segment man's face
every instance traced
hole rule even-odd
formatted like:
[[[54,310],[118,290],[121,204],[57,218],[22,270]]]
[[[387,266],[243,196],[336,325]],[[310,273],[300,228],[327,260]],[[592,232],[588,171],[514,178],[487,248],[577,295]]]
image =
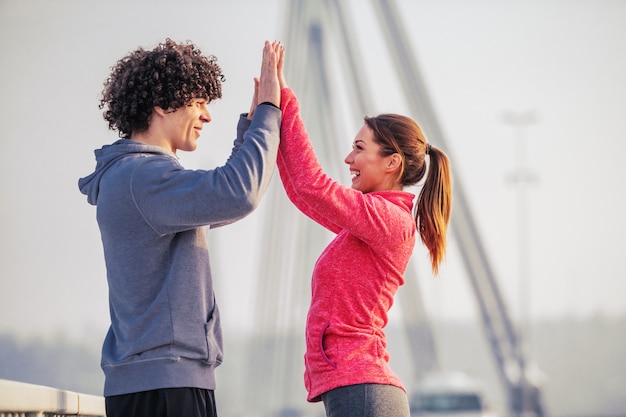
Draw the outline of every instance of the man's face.
[[[208,99],[202,98],[195,98],[188,105],[170,113],[166,113],[165,119],[166,138],[170,145],[171,149],[175,154],[177,150],[188,151],[194,151],[197,147],[197,141],[204,124],[211,122],[211,116],[207,107],[209,103]]]

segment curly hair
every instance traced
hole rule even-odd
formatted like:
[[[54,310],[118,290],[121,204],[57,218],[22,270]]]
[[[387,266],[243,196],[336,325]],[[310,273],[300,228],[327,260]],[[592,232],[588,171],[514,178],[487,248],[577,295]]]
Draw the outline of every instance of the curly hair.
[[[190,42],[184,43],[177,43],[168,38],[151,50],[137,49],[118,61],[105,81],[99,108],[104,109],[103,116],[109,125],[109,129],[118,131],[120,138],[130,138],[132,133],[143,132],[149,128],[150,120],[154,107],[160,107],[170,112],[190,104],[193,99],[204,98],[210,101],[221,98],[222,94],[221,84],[225,79],[214,55],[204,56],[198,48]]]

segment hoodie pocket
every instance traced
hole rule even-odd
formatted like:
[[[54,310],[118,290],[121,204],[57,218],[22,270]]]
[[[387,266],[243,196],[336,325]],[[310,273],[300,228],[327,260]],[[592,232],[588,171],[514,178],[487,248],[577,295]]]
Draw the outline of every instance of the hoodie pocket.
[[[207,349],[207,355],[205,359],[206,364],[216,364],[218,365],[222,363],[223,355],[222,344],[221,329],[219,326],[219,315],[215,311],[214,313],[205,324],[206,343]]]
[[[337,368],[337,364],[334,362],[327,356],[325,348],[325,343],[324,345],[326,331],[330,326],[330,322],[327,322],[324,327],[323,327],[319,336],[319,350],[324,361],[329,365],[335,369]]]

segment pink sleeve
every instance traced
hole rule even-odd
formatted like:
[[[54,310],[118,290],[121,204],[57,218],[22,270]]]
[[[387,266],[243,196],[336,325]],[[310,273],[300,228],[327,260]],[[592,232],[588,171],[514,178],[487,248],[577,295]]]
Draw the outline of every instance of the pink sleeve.
[[[332,232],[337,233],[342,230],[340,227],[321,216],[314,210],[302,199],[298,195],[291,181],[291,174],[288,168],[290,165],[285,163],[280,147],[277,159],[277,164],[281,180],[286,193],[291,202],[304,214],[319,224],[328,229]],[[295,113],[299,119],[299,106],[296,100],[292,100],[288,106],[281,105],[283,114],[287,111]],[[281,104],[285,102],[285,97],[290,90],[282,90]],[[281,129],[281,135],[286,134],[292,134]],[[305,136],[308,142],[308,134],[303,130]],[[288,140],[285,136],[284,140]]]
[[[405,228],[399,224],[398,207],[379,195],[369,195],[345,186],[332,179],[324,173],[315,154],[299,113],[299,104],[291,89],[283,89],[281,93],[282,125],[278,161],[278,165],[282,181],[289,198],[303,213],[335,233],[344,229],[366,241],[375,242],[379,244],[397,231],[397,227]]]

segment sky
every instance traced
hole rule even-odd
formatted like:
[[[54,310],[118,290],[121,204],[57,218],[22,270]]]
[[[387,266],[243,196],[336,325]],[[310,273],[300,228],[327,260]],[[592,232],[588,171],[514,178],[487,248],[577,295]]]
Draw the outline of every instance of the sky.
[[[625,200],[624,196],[626,109],[626,7],[624,0],[533,0],[525,2],[510,0],[397,0],[420,68],[445,136],[458,187],[463,187],[504,296],[515,317],[527,303],[533,319],[626,315]],[[216,55],[226,77],[222,99],[210,105],[213,121],[204,129],[196,152],[180,155],[185,167],[206,169],[223,164],[229,152],[239,112],[247,111],[264,41],[284,37],[286,0],[250,1],[242,0],[165,2],[161,0],[106,1],[66,0],[0,0],[0,37],[3,47],[0,83],[0,119],[3,132],[3,150],[0,154],[0,231],[0,331],[31,337],[104,335],[109,322],[104,262],[94,209],[77,189],[77,179],[90,173],[95,165],[93,150],[118,139],[108,130],[97,104],[103,81],[117,60],[139,46],[150,47],[168,37],[178,41],[193,40],[206,54]],[[259,249],[265,243],[260,232],[267,204],[263,203],[256,213],[213,234],[211,253],[225,327],[242,328],[250,327]],[[353,0],[345,2],[360,40],[365,72],[376,103],[370,112],[403,111],[394,75],[367,2]],[[461,319],[476,317],[476,306],[454,242],[451,238],[448,257],[439,277],[420,279],[425,304],[432,318]],[[508,179],[516,167],[516,144],[521,133],[526,136],[527,168],[536,180],[528,190],[529,218],[526,237],[529,243],[528,281],[520,283],[516,200],[518,190]],[[509,124],[504,114],[532,113],[535,119],[524,131]],[[348,133],[340,160],[348,153],[352,138]],[[529,300],[519,296],[521,287],[529,291]]]

